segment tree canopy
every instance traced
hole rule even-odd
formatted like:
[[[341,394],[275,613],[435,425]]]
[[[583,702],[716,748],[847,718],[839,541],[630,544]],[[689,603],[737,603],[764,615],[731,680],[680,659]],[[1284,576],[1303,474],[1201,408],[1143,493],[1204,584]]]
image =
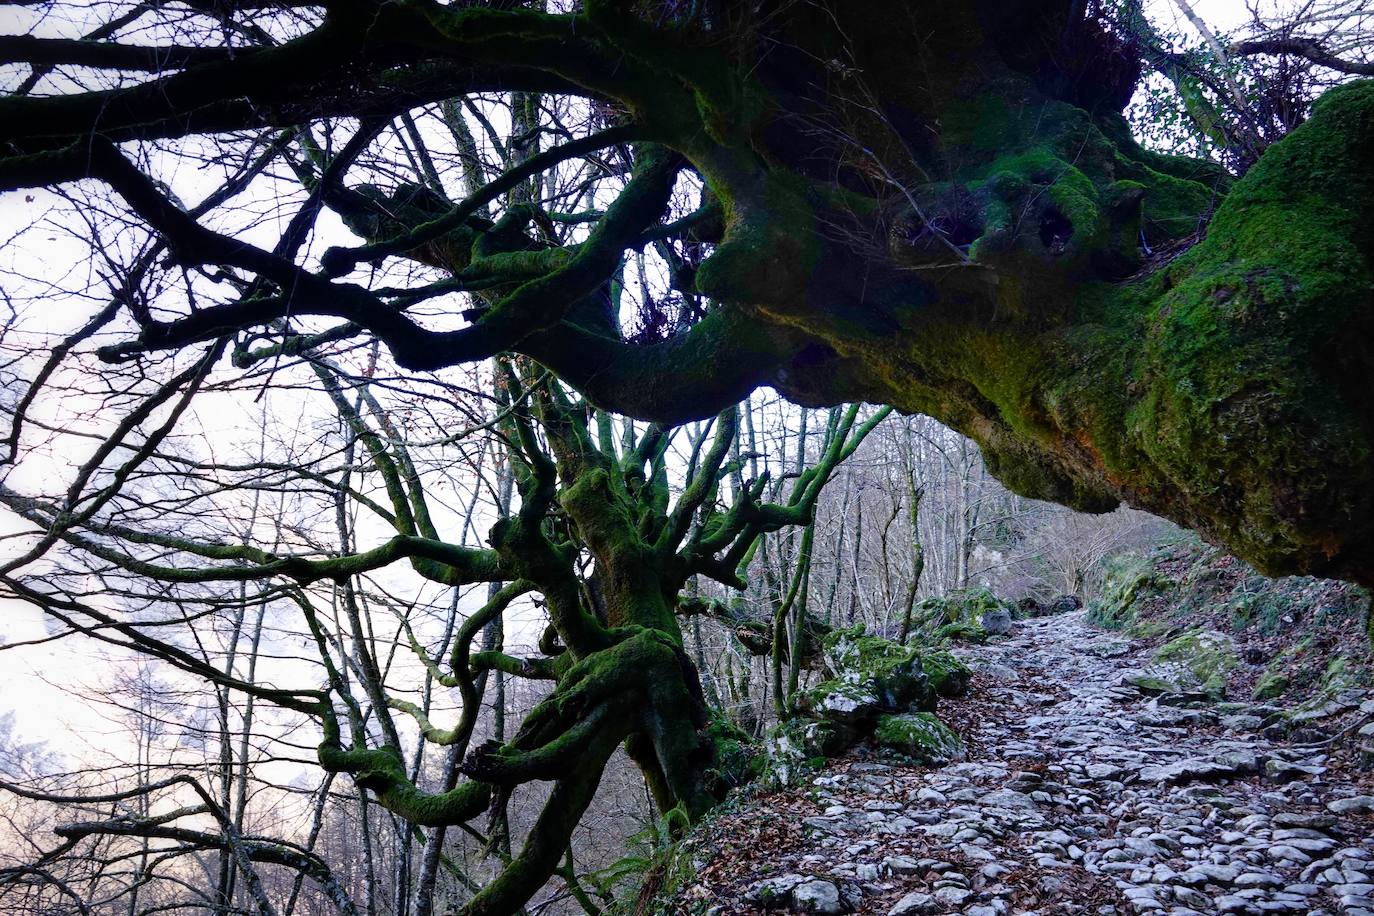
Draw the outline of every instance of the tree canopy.
[[[809,405],[867,399],[933,415],[976,438],[1005,482],[1026,493],[1092,509],[1129,501],[1200,529],[1270,571],[1306,571],[1368,580],[1373,522],[1366,353],[1369,295],[1366,146],[1371,92],[1363,83],[1340,88],[1238,182],[1213,163],[1158,155],[1136,145],[1120,115],[1141,75],[1141,43],[1102,5],[1050,0],[1028,4],[584,3],[559,7],[431,2],[189,5],[149,43],[118,38],[142,13],[94,27],[84,38],[9,37],[2,53],[34,74],[0,106],[6,189],[94,178],[159,239],[167,260],[220,282],[203,297],[147,301],[146,278],[130,275],[99,322],[129,331],[99,352],[113,362],[232,337],[238,363],[372,335],[407,369],[435,369],[514,351],[535,358],[606,409],[669,423],[708,416],[762,384]],[[353,178],[383,127],[489,91],[581,100],[578,123],[529,124],[559,142],[509,151],[506,170],[465,187],[418,158],[421,183]],[[170,196],[155,155],[199,136],[267,161],[242,167],[237,183],[284,157],[310,191],[270,244],[213,224],[233,186],[190,208]],[[600,162],[615,145],[633,144],[621,189],[581,214],[548,212],[537,199],[492,218],[485,208],[510,187],[562,161]],[[625,251],[652,246],[665,254],[680,314],[633,340],[621,329],[615,291]],[[305,256],[303,245],[322,212],[333,210],[362,240]],[[399,257],[437,269],[424,283],[370,284],[371,266]],[[698,205],[678,213],[668,203],[687,175],[699,188]],[[561,220],[585,221],[586,231],[560,237],[548,231]],[[426,305],[463,317],[456,325],[419,317]],[[305,156],[278,152],[320,130]],[[449,306],[462,291],[478,293],[474,307]]]

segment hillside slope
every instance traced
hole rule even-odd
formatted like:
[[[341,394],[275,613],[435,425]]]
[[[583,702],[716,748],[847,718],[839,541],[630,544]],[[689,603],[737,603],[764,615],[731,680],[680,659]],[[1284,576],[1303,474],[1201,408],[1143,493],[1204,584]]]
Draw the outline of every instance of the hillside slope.
[[[1369,592],[1349,583],[1305,577],[1266,578],[1239,560],[1215,548],[1179,544],[1147,554],[1120,557],[1111,562],[1102,597],[1091,604],[1091,621],[1149,641],[1158,648],[1149,669],[1175,686],[1202,689],[1218,698],[1276,700],[1292,703],[1332,695],[1346,688],[1370,686],[1374,681],[1371,659],[1372,628]]]

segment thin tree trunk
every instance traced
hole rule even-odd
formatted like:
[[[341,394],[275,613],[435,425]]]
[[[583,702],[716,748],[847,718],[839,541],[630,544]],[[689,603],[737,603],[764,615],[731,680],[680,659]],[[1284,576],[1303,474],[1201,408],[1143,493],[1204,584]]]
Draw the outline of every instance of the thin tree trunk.
[[[910,635],[914,605],[925,565],[925,549],[921,542],[919,525],[920,517],[920,505],[924,495],[924,488],[913,484],[912,478],[908,475],[908,494],[911,537],[912,574],[904,601],[904,607],[899,642],[905,644]]]

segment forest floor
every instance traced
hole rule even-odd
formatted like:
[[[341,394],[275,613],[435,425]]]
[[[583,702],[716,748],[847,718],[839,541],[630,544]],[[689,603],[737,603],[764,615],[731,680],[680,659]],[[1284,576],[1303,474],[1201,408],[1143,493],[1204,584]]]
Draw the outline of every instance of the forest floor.
[[[959,651],[978,673],[967,697],[942,703],[940,716],[961,732],[967,752],[965,761],[935,769],[902,766],[859,750],[780,792],[745,799],[710,819],[684,850],[696,872],[670,906],[676,912],[731,914],[763,911],[968,914],[1287,913],[1374,916],[1374,771],[1360,766],[1350,734],[1374,717],[1374,692],[1349,689],[1296,713],[1267,704],[1220,704],[1189,694],[1150,696],[1132,683],[1149,663],[1151,643],[1096,628],[1080,613],[1018,621],[1010,637]]]

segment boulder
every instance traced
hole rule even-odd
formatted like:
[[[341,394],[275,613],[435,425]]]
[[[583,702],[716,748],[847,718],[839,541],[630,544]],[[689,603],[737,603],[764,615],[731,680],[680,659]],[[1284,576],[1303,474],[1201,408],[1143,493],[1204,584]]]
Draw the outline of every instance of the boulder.
[[[935,632],[938,639],[979,644],[986,642],[988,634],[979,623],[971,623],[959,622],[945,625]]]
[[[788,785],[826,758],[837,756],[874,733],[884,716],[933,711],[939,694],[950,696],[966,691],[971,673],[964,664],[945,650],[923,656],[918,650],[867,632],[862,625],[830,632],[824,640],[822,659],[830,678],[800,692],[793,701],[794,717],[774,728],[767,741],[767,764],[761,767],[771,785]],[[919,759],[940,760],[942,755],[922,753],[910,755]]]
[[[1068,613],[1079,610],[1084,606],[1081,599],[1074,595],[1061,595],[1047,602],[1041,602],[1032,597],[1024,597],[1017,602],[1013,615],[1014,619],[1034,618]]]
[[[854,627],[832,631],[824,641],[824,660],[826,668],[836,680],[859,685],[876,696],[883,711],[894,712],[913,708],[934,711],[937,696],[924,670],[920,651],[877,635],[868,634],[861,623]]]
[[[889,912],[889,916],[921,916],[938,912],[940,908],[939,902],[930,894],[919,892],[912,892],[907,894],[898,901]]]
[[[804,876],[795,873],[762,880],[751,884],[745,891],[744,896],[745,900],[766,909],[781,908],[789,905],[793,888],[806,881]]]
[[[875,739],[881,746],[928,765],[939,765],[962,759],[963,747],[959,736],[932,713],[920,712],[907,714],[887,715],[880,719],[874,734]]]
[[[921,658],[923,671],[932,689],[940,698],[954,698],[966,693],[972,677],[971,669],[948,650],[927,651]]]
[[[1017,606],[996,596],[985,587],[952,591],[945,595],[923,599],[915,608],[915,616],[918,622],[917,633],[930,637],[972,642],[983,642],[987,634],[982,624],[983,616],[989,612],[1005,612],[1008,619],[1018,610]]]
[[[838,679],[832,679],[813,686],[798,695],[795,704],[798,712],[844,726],[856,727],[876,718],[885,705],[872,684]]]
[[[1337,814],[1345,815],[1359,813],[1374,812],[1374,796],[1365,795],[1342,798],[1330,801],[1327,805],[1328,809]]]
[[[1201,628],[1195,628],[1171,640],[1156,651],[1154,660],[1169,669],[1170,678],[1184,691],[1199,690],[1213,699],[1224,699],[1229,675],[1240,665],[1233,642],[1224,634]]]
[[[1074,595],[1061,595],[1045,606],[1045,615],[1054,615],[1073,612],[1082,609],[1083,603],[1081,599]]]
[[[1008,635],[1012,629],[1012,617],[1010,611],[1004,607],[986,610],[982,615],[980,622],[983,629],[989,636],[1001,636]]]
[[[847,910],[839,889],[834,883],[823,879],[811,879],[796,885],[791,892],[793,907],[797,912],[817,914],[840,914]]]

